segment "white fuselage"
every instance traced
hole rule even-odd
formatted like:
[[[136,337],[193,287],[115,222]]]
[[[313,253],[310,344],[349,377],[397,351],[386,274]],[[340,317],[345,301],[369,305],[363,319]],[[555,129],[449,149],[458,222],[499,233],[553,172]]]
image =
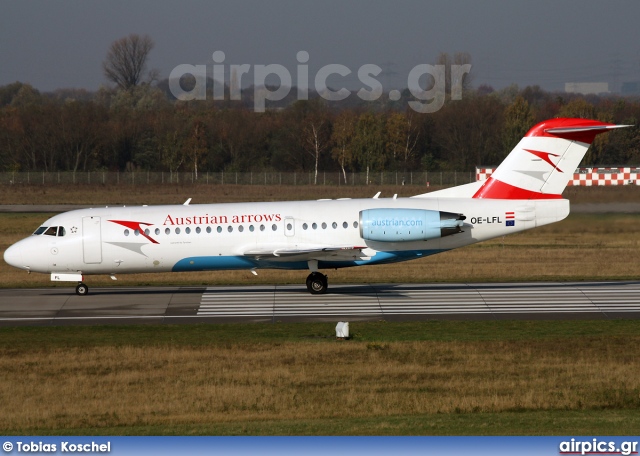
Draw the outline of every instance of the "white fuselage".
[[[387,198],[227,204],[209,204],[97,208],[72,211],[55,216],[44,222],[43,227],[63,227],[55,235],[40,233],[19,241],[5,252],[5,260],[11,265],[35,272],[48,273],[109,274],[152,272],[269,268],[302,269],[310,268],[310,259],[318,269],[403,261],[429,255],[561,220],[569,214],[569,202],[563,199],[545,200],[516,200],[414,197],[393,199]],[[390,209],[419,209],[463,214],[465,218],[459,233],[427,240],[395,242],[365,241],[360,230],[360,211],[379,208]],[[349,257],[324,254],[321,249],[332,248],[358,249],[359,254]],[[301,254],[285,256],[280,251]]]

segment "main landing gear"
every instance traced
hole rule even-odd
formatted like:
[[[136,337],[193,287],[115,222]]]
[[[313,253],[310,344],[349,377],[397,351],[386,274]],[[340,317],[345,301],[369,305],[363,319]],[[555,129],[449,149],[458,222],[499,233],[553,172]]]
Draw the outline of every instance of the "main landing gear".
[[[306,284],[308,291],[312,294],[323,294],[327,292],[328,286],[328,281],[327,276],[321,273],[316,271],[311,273],[306,280]]]
[[[76,286],[76,294],[80,296],[84,296],[88,294],[89,290],[88,286],[85,284],[81,282]]]

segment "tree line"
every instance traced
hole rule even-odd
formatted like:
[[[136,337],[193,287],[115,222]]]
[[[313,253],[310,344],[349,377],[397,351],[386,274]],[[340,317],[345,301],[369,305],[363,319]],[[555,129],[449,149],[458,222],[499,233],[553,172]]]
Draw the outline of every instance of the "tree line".
[[[498,165],[531,126],[542,120],[555,117],[582,117],[611,122],[637,125],[640,117],[639,99],[572,95],[546,92],[535,86],[522,89],[513,86],[497,91],[487,86],[466,89],[461,100],[447,100],[441,109],[432,114],[420,114],[407,108],[406,100],[367,102],[348,101],[333,104],[319,97],[301,101],[289,100],[262,113],[254,112],[247,101],[181,101],[173,99],[166,89],[167,81],[115,89],[102,88],[96,92],[61,90],[51,93],[41,93],[29,85],[19,82],[0,87],[0,171],[191,171],[196,177],[203,172],[260,172],[295,171],[317,173],[323,171],[340,172],[346,181],[348,172],[411,171],[471,171],[476,166]],[[636,127],[598,137],[585,158],[585,165],[640,165],[640,133]]]

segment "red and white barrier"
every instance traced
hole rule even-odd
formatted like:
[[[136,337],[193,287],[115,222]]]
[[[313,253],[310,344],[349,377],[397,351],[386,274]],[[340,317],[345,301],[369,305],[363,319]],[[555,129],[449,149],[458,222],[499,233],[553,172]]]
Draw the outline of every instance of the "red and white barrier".
[[[592,168],[578,168],[569,182],[568,186],[601,186],[624,185],[640,185],[640,167],[596,167]],[[476,167],[476,181],[486,180],[494,172],[496,168],[484,168]]]

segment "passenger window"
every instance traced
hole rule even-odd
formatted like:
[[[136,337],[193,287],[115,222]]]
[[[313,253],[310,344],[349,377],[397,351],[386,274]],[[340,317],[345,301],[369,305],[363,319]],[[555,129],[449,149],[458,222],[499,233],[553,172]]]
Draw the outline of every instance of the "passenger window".
[[[158,235],[160,235],[160,229],[158,228],[155,229],[155,234]]]
[[[353,222],[353,226],[354,228],[358,228],[358,222]]]
[[[170,228],[166,228],[165,230],[165,234],[168,235],[169,235],[171,231]]]
[[[260,231],[264,231],[265,230],[265,226],[261,224],[260,227]]]
[[[327,228],[327,225],[324,221],[322,224],[322,228],[325,229]]]
[[[181,231],[180,228],[176,228],[175,231],[176,234],[180,234]]]
[[[343,223],[343,228],[347,229],[346,228],[348,227],[348,223],[346,221],[344,222]]]
[[[302,230],[307,230],[308,228],[308,227],[307,223],[303,223],[302,228],[304,229]]]
[[[222,232],[222,227],[220,226],[217,227],[217,232],[220,233]]]
[[[312,227],[314,230],[317,229],[317,225],[318,224],[314,223],[313,222]]]
[[[272,230],[275,231],[277,230],[277,225],[275,224],[272,225]]]
[[[150,235],[150,231],[147,227],[144,231],[145,235],[149,236]]]
[[[250,232],[253,232],[254,231],[254,227],[255,226],[251,225],[249,227]]]
[[[129,236],[129,230],[127,229],[124,230],[124,235],[127,236]]]
[[[200,227],[196,227],[196,230],[195,230],[197,234],[200,234],[201,233],[201,229]]]
[[[188,226],[185,230],[186,235],[187,234],[190,234],[191,230]]]
[[[243,232],[244,228],[241,224],[238,228],[239,232]]]
[[[332,228],[335,229],[337,228],[337,223],[335,222],[332,223]]]
[[[211,233],[212,230],[210,226],[207,226],[206,231],[207,233]]]
[[[233,228],[232,226],[228,226],[228,231],[229,233],[233,232]]]

